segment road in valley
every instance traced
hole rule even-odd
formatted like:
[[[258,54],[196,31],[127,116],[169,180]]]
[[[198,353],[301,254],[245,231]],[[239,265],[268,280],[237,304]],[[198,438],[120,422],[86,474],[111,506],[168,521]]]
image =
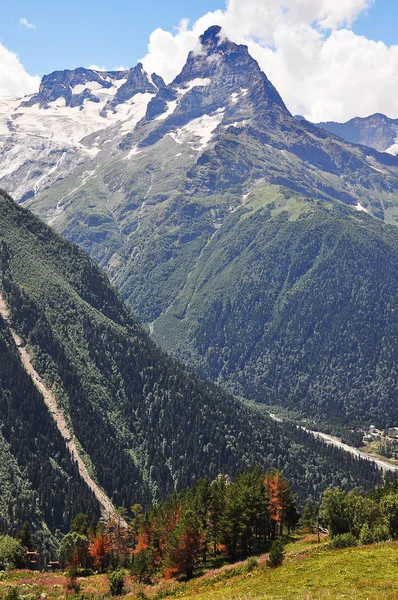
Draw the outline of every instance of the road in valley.
[[[333,445],[360,458],[374,462],[378,467],[384,471],[394,472],[398,472],[398,466],[370,455],[363,451],[355,447],[350,446],[342,442],[337,438],[328,434],[323,433],[310,430],[304,427],[298,426],[314,436],[322,440],[328,444]],[[268,413],[271,418],[281,423],[283,420],[272,413]]]

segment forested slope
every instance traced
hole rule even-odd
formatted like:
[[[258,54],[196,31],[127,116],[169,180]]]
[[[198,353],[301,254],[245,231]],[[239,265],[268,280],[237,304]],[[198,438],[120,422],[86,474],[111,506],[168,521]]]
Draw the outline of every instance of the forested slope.
[[[76,466],[71,459],[63,441],[40,395],[29,376],[25,372],[14,344],[2,320],[0,318],[0,421],[1,425],[0,440],[0,525],[2,532],[16,534],[24,521],[29,520],[36,529],[42,529],[44,523],[53,531],[57,529],[65,530],[76,513],[86,510],[92,519],[99,516],[99,505],[80,477]]]
[[[398,372],[396,362],[398,338],[397,302],[398,294],[398,231],[366,215],[333,202],[326,203],[303,198],[281,187],[263,188],[259,186],[247,199],[244,205],[232,214],[202,252],[196,268],[171,308],[154,325],[154,337],[166,348],[178,350],[181,357],[195,366],[201,374],[218,382],[239,395],[272,405],[282,405],[323,420],[368,423],[375,420],[381,428],[398,422]]]
[[[347,489],[359,485],[366,488],[380,481],[380,473],[368,462],[360,461],[324,444],[292,426],[282,426],[252,411],[218,388],[208,385],[169,358],[153,344],[147,335],[135,322],[102,273],[78,247],[64,240],[27,211],[17,206],[5,193],[0,198],[0,236],[1,286],[10,308],[15,329],[27,341],[36,369],[53,391],[69,422],[93,475],[117,505],[129,506],[137,501],[147,504],[154,499],[163,497],[204,475],[214,478],[221,472],[233,474],[245,466],[281,467],[301,499],[316,495],[328,485],[341,484]],[[55,509],[52,499],[46,497],[50,489],[62,490],[33,469],[48,468],[46,450],[48,443],[56,443],[59,435],[40,402],[40,398],[21,368],[16,351],[4,332],[7,355],[17,365],[10,370],[10,362],[0,361],[2,396],[13,405],[15,414],[10,418],[7,407],[1,412],[2,432],[8,443],[17,443],[16,430],[9,423],[21,420],[19,439],[25,442],[11,448],[20,468],[25,468],[23,453],[27,455],[32,471],[31,480],[43,503],[48,502],[50,511]],[[39,440],[43,441],[43,458],[34,459]],[[22,391],[28,386],[36,404]],[[79,499],[83,505],[90,502],[81,493]],[[6,383],[11,376],[15,383]]]

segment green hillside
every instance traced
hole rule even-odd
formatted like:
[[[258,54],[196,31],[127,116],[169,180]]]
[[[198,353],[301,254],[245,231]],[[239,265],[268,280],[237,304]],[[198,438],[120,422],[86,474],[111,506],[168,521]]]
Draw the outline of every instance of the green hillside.
[[[265,188],[260,186],[247,197],[243,206],[231,214],[207,245],[179,295],[170,308],[154,323],[154,337],[159,343],[193,364],[202,375],[218,382],[236,394],[272,405],[282,405],[321,419],[351,422],[377,422],[382,428],[398,421],[397,383],[398,375],[396,364],[398,329],[396,302],[398,295],[398,233],[395,227],[387,226],[365,214],[334,202],[327,203],[304,198],[281,187]]]
[[[71,459],[63,441],[41,397],[23,368],[11,337],[0,318],[0,517],[0,531],[15,535],[23,523],[29,519],[35,530],[42,531],[48,527],[52,531],[66,529],[74,515],[84,510],[93,518],[99,517],[99,505],[80,477],[76,466]]]
[[[63,410],[92,475],[117,505],[131,506],[135,501],[147,504],[195,481],[198,477],[206,475],[213,479],[222,471],[234,475],[240,468],[257,464],[265,467],[282,468],[300,499],[316,498],[327,485],[341,484],[346,490],[359,485],[366,489],[381,480],[380,472],[369,462],[361,461],[324,444],[292,425],[281,425],[251,410],[218,388],[208,385],[166,356],[135,322],[102,273],[78,247],[66,241],[3,193],[0,197],[0,240],[1,288],[10,308],[14,327],[27,343],[36,369],[56,397]],[[0,361],[1,397],[12,405],[12,411],[5,406],[1,413],[2,433],[21,471],[29,462],[31,484],[39,495],[42,507],[47,501],[49,513],[55,508],[51,494],[63,489],[63,484],[55,485],[54,476],[67,470],[62,461],[62,450],[59,446],[52,451],[50,443],[61,443],[44,407],[38,408],[40,397],[22,371],[15,349],[4,331],[7,361],[14,360],[15,368],[9,369],[10,362]],[[88,499],[80,491],[76,501],[75,513],[80,503],[88,505]],[[49,469],[49,463],[52,469],[46,480],[37,468]],[[22,434],[9,425],[18,421]],[[22,391],[24,385],[33,399]],[[39,448],[42,458],[34,458]],[[54,461],[62,467],[59,471]]]

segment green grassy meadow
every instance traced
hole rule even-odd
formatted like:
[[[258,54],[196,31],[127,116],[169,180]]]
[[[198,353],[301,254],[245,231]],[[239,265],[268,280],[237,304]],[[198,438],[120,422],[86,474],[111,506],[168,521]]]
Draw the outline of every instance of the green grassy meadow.
[[[249,573],[244,562],[224,566],[186,583],[156,579],[153,586],[136,584],[131,577],[126,574],[126,600],[149,598],[155,600],[177,597],[186,600],[251,600],[256,599],[279,600],[332,600],[336,599],[357,600],[389,600],[398,598],[398,542],[389,542],[339,550],[329,550],[325,540],[318,544],[314,535],[294,540],[287,545],[285,562],[279,568],[271,569],[266,566],[266,555],[259,557],[259,566]],[[78,579],[80,590],[77,594],[66,589],[67,579],[62,573],[39,573],[17,570],[0,574],[0,598],[7,598],[12,588],[16,588],[21,599],[32,600],[40,599],[57,600],[72,598],[83,600],[100,600],[111,597],[106,574]]]

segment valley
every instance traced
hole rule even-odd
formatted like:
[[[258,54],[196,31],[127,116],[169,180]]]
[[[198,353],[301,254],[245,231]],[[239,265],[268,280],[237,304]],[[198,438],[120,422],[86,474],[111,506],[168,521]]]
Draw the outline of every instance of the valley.
[[[92,70],[58,72],[46,78],[38,95],[29,99],[24,110],[35,110],[36,115],[53,113],[54,103],[62,104],[62,111],[97,111],[93,126],[102,128],[81,138],[84,146],[101,150],[50,185],[44,184],[21,203],[74,243],[78,244],[103,268],[122,297],[157,344],[203,376],[236,395],[267,404],[278,404],[315,419],[324,414],[331,423],[390,426],[397,417],[396,329],[395,304],[397,277],[398,159],[391,154],[355,144],[293,116],[245,46],[223,38],[220,27],[212,27],[200,37],[201,54],[191,52],[180,74],[168,85],[137,67],[130,70],[127,100],[111,81],[114,74],[101,75]],[[139,102],[142,112],[126,119],[123,113]],[[111,124],[107,108],[116,102]]]
[[[197,39],[178,74],[167,81],[141,64],[109,71],[95,67],[58,70],[43,77],[38,92],[22,98],[0,98],[0,532],[0,594],[55,598],[75,593],[77,597],[106,598],[119,583],[130,598],[275,598],[390,597],[398,591],[393,559],[398,535],[397,465],[350,445],[354,436],[372,426],[385,431],[398,423],[398,190],[397,121],[379,113],[342,123],[310,121],[294,116],[245,43],[235,43],[218,24],[209,26]],[[39,548],[41,568],[67,568],[66,573],[27,574],[9,569],[2,547],[18,546],[20,564]],[[349,440],[333,435],[340,431],[353,434]],[[278,406],[282,418],[267,412]]]

